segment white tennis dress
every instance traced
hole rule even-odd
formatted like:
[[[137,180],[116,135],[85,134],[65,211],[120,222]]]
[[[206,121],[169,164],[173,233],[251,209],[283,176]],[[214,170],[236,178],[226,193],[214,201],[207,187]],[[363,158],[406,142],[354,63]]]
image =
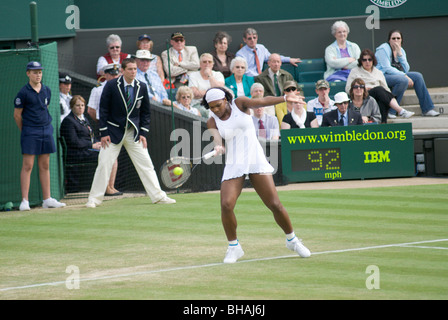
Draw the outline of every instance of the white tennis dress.
[[[212,111],[210,114],[214,119],[221,137],[225,140],[225,145],[226,163],[223,174],[222,181],[240,177],[246,174],[257,173],[272,173],[274,169],[267,160],[263,150],[256,135],[256,131],[251,116],[241,111],[233,101],[230,105],[232,110],[231,115],[227,120],[220,120]]]

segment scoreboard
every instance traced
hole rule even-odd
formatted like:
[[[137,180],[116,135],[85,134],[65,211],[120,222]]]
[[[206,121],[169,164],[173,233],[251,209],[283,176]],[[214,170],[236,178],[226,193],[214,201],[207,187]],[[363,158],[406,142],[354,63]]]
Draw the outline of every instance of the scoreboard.
[[[341,127],[329,127],[281,130],[281,149],[283,174],[289,182],[346,180],[354,179],[413,176],[415,172],[414,163],[414,146],[411,123],[397,124],[362,125]]]

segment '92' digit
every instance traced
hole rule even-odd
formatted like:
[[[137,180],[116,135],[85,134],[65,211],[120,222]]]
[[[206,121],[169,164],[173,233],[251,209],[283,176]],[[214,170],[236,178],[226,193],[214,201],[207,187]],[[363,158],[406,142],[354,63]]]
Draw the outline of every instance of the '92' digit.
[[[336,170],[340,169],[339,160],[340,156],[338,151],[334,149],[332,150],[328,150],[328,151],[325,155],[326,159],[328,157],[330,157],[326,164],[326,170]]]
[[[323,166],[322,155],[320,152],[315,150],[316,151],[311,151],[308,156],[308,160],[310,160],[310,162],[314,164],[317,163],[317,167],[313,167],[312,170],[313,171],[321,170]]]

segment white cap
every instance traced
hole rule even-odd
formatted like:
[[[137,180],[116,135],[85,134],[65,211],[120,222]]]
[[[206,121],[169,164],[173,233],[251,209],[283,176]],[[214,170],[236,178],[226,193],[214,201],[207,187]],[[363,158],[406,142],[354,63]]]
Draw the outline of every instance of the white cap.
[[[143,59],[152,60],[156,57],[155,56],[151,54],[152,53],[148,50],[137,50],[135,57],[135,58],[139,59]]]
[[[335,104],[339,104],[341,103],[350,101],[350,99],[347,94],[346,92],[338,92],[334,97],[334,102]]]

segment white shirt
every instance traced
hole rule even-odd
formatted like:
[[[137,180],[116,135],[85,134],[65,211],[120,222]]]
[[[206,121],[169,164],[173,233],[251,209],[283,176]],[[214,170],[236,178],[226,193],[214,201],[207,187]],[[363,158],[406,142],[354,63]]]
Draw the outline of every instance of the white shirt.
[[[61,121],[71,112],[70,107],[70,101],[72,98],[73,97],[69,94],[66,94],[60,93],[60,97],[61,113]]]
[[[99,107],[101,95],[107,81],[103,81],[100,86],[92,88],[87,107],[94,109],[96,112],[96,119],[99,120]]]

